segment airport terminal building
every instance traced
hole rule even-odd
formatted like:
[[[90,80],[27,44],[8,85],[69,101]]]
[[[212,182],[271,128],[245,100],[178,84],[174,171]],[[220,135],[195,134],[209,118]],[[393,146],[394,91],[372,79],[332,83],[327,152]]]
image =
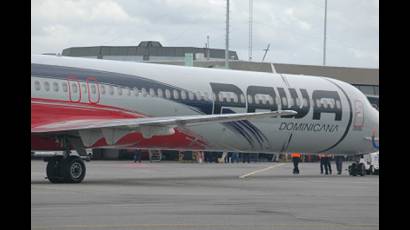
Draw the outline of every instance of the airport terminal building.
[[[105,46],[83,47],[75,47],[64,49],[62,53],[63,56],[83,57],[92,58],[124,61],[147,62],[184,62],[187,53],[191,55],[194,61],[216,61],[225,59],[225,49],[198,48],[194,47],[165,47],[156,41],[141,41],[138,46]],[[234,51],[230,51],[230,60],[238,60],[237,53]]]

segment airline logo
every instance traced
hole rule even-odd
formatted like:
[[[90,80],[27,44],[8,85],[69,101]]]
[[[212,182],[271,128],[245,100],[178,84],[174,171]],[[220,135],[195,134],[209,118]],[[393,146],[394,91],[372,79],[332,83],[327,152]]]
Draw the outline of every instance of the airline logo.
[[[244,94],[240,88],[232,84],[215,83],[210,83],[213,93],[218,96],[221,93],[234,93],[235,95],[247,95],[248,99],[246,99],[248,102],[247,113],[253,112],[257,109],[262,109],[274,111],[278,110],[278,99],[281,100],[282,110],[293,110],[297,112],[297,115],[282,116],[285,117],[293,117],[297,119],[304,118],[309,112],[312,106],[310,102],[311,102],[309,95],[306,89],[299,89],[302,97],[300,99],[295,88],[289,88],[275,87],[279,94],[277,96],[274,87],[256,86],[248,86],[245,94]],[[320,120],[322,113],[330,113],[335,115],[334,121],[342,121],[342,105],[340,97],[337,91],[321,90],[314,90],[312,94],[313,106],[313,120]],[[234,107],[245,108],[246,104],[245,100],[229,100],[231,101],[221,100],[216,96],[214,110],[214,114],[221,114],[221,107]],[[272,103],[249,103],[249,97],[254,99],[256,95],[269,98]],[[285,90],[288,90],[291,98],[287,97]]]

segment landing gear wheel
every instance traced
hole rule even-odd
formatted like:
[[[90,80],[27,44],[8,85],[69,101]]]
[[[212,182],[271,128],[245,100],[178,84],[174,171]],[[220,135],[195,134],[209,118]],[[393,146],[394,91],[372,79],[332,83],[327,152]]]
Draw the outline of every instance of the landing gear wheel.
[[[360,176],[365,176],[366,175],[366,171],[365,167],[363,163],[359,163],[358,167],[358,171]]]
[[[349,166],[349,174],[352,176],[356,176],[357,174],[357,165],[358,164],[354,163],[353,164]]]
[[[76,156],[70,156],[64,160],[62,166],[62,174],[65,183],[80,183],[84,179],[86,171],[86,169],[85,165],[83,161],[80,157]]]
[[[64,182],[64,178],[62,177],[61,170],[61,165],[62,161],[60,157],[54,157],[48,161],[46,170],[47,178],[51,183],[60,183]]]
[[[374,175],[375,174],[375,170],[372,164],[369,169],[369,175]]]
[[[62,157],[55,157],[51,158],[48,162],[46,171],[48,180],[52,183],[81,183],[84,178],[86,173],[86,169],[85,165],[83,161],[80,157],[76,156],[70,156],[65,159]]]

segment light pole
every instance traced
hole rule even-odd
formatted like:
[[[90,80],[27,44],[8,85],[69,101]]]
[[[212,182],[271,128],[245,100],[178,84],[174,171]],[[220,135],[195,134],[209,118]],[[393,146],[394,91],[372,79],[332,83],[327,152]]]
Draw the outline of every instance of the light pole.
[[[229,0],[227,0],[226,13],[226,39],[225,56],[225,68],[228,69],[229,69]]]
[[[327,65],[326,64],[326,35],[327,19],[327,0],[325,0],[325,5],[324,22],[324,35],[323,52],[323,66]]]
[[[252,61],[252,32],[253,16],[253,0],[249,0],[249,52],[248,50],[249,54],[249,61]]]

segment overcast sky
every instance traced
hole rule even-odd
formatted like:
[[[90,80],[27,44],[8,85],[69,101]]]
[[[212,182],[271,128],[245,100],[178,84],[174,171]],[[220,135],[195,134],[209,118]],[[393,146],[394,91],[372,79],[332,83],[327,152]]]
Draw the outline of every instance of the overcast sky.
[[[97,46],[101,45],[126,46],[136,45],[143,40],[156,40],[161,42],[163,46],[182,46],[205,47],[206,35],[210,35],[210,47],[225,49],[225,22],[226,0],[31,0],[31,50],[34,55],[47,52],[61,53],[64,48],[76,46]],[[264,61],[282,63],[321,65],[323,56],[324,0],[253,0],[254,11],[253,36],[253,61],[261,61],[266,47],[270,42],[270,49]],[[379,68],[379,0],[328,0],[327,41],[327,65],[335,66]],[[249,0],[230,0],[231,5],[230,14],[230,50],[237,51],[241,60],[248,60]]]

